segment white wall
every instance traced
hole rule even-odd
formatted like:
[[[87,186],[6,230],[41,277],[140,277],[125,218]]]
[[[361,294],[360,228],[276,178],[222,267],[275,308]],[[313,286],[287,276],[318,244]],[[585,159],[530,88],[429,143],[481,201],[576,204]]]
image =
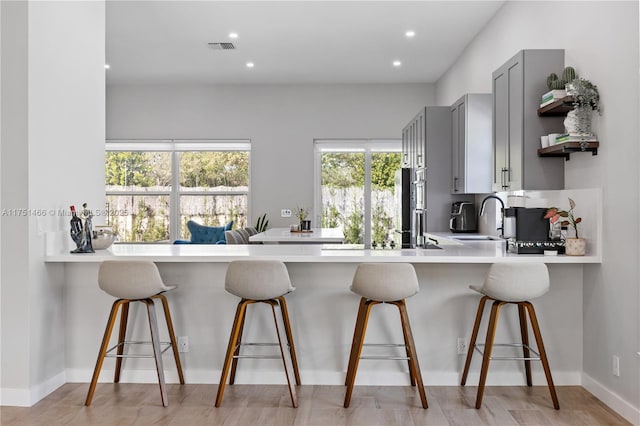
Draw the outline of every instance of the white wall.
[[[402,129],[422,106],[435,104],[434,86],[427,84],[376,85],[346,85],[159,86],[108,86],[107,91],[107,138],[239,138],[252,140],[250,217],[251,223],[260,215],[267,213],[271,226],[288,225],[292,220],[280,218],[280,209],[313,204],[313,140],[337,138],[400,138]]]
[[[595,116],[594,123],[601,145],[598,156],[575,154],[565,164],[566,189],[602,187],[605,215],[603,234],[603,264],[585,267],[583,307],[584,335],[584,362],[585,384],[594,392],[601,392],[600,397],[640,422],[640,362],[636,354],[640,345],[638,245],[639,182],[638,119],[638,77],[639,59],[638,2],[507,2],[488,25],[472,42],[457,61],[437,83],[437,103],[449,104],[464,92],[491,92],[491,73],[520,49],[527,48],[565,48],[565,64],[574,66],[579,74],[599,86],[603,109],[602,117]],[[551,16],[560,17],[569,24],[558,25],[546,32],[543,28]],[[611,373],[612,355],[620,356],[621,377],[614,377]],[[548,70],[558,73],[562,70]]]
[[[105,79],[104,75],[105,15],[103,2],[3,2],[3,41],[14,40],[16,50],[2,51],[3,64],[12,59],[18,59],[19,67],[11,67],[11,75],[3,69],[3,88],[12,87],[12,93],[3,92],[3,106],[10,105],[8,112],[3,108],[3,124],[13,119],[8,138],[3,131],[2,144],[2,207],[44,212],[44,217],[28,211],[24,217],[3,217],[2,262],[3,266],[2,311],[2,404],[30,405],[64,382],[65,355],[64,351],[63,266],[44,264],[44,233],[58,231],[67,233],[69,217],[57,214],[57,209],[68,209],[68,205],[88,202],[90,206],[101,206],[104,202]],[[12,23],[7,29],[4,25],[9,19]]]

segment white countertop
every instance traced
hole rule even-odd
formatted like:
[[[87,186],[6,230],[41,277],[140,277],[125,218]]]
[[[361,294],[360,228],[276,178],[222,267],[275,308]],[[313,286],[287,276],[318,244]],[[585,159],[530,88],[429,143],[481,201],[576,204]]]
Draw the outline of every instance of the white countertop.
[[[345,240],[342,230],[337,228],[312,228],[310,232],[293,232],[288,228],[271,228],[263,232],[249,237],[249,241],[254,242],[281,243],[292,243],[296,244],[313,243],[341,243]]]
[[[278,259],[285,262],[308,263],[324,262],[329,263],[392,262],[427,263],[492,263],[500,261],[513,262],[536,261],[546,263],[562,263],[573,264],[602,263],[600,256],[567,256],[521,255],[504,252],[504,242],[496,241],[465,241],[461,244],[443,245],[441,249],[378,249],[366,250],[354,248],[348,245],[332,244],[286,244],[214,245],[131,244],[116,244],[106,250],[99,250],[91,254],[72,254],[67,252],[51,253],[45,256],[45,262],[82,263],[101,262],[107,260],[150,260],[156,262],[228,262],[247,258],[258,259]]]

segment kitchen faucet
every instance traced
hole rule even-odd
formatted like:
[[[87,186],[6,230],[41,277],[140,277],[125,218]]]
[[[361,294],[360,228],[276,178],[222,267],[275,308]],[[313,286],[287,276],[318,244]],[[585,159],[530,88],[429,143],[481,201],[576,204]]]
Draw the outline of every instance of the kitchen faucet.
[[[501,207],[501,226],[495,229],[501,231],[500,236],[502,238],[504,238],[504,211],[505,207],[504,203],[498,196],[494,195],[490,195],[486,197],[482,200],[480,212],[479,215],[481,217],[484,212],[486,202],[490,199],[495,199],[500,203]]]

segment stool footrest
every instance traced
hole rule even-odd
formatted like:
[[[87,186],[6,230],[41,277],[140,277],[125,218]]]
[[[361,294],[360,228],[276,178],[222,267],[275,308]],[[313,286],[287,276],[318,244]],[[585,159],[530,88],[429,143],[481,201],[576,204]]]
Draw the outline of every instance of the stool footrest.
[[[411,358],[404,356],[361,356],[360,359],[373,359],[392,360],[408,360]]]
[[[494,343],[493,346],[499,346],[516,347],[525,348],[537,356],[535,357],[519,357],[515,356],[511,357],[503,356],[495,357],[497,356],[490,356],[489,359],[492,360],[510,360],[533,361],[541,361],[540,355],[538,352],[527,345],[520,343]],[[479,348],[480,346],[484,347],[485,345],[480,343],[474,344],[474,349],[484,356],[484,351]]]
[[[105,357],[116,358],[152,358],[156,357],[152,354],[111,354],[109,353],[121,346],[124,348],[125,345],[150,345],[153,343],[150,341],[124,341],[115,345],[109,349],[105,353]],[[165,345],[167,346],[161,349],[161,354],[164,354],[168,349],[172,347],[171,342],[160,342],[160,346]]]
[[[408,360],[411,358],[407,356],[380,355],[378,356],[372,355],[362,356],[362,355],[358,358],[362,360],[365,359],[390,360]],[[384,343],[364,343],[363,346],[378,347],[403,347],[407,348],[405,344]]]
[[[232,358],[237,359],[282,359],[281,356],[269,355],[253,355],[240,354],[236,355],[233,355]],[[245,343],[240,343],[236,345],[235,350],[238,351],[241,346],[279,346],[279,343],[259,342],[256,343],[252,342],[247,342]],[[287,343],[286,346],[290,348],[290,344]]]

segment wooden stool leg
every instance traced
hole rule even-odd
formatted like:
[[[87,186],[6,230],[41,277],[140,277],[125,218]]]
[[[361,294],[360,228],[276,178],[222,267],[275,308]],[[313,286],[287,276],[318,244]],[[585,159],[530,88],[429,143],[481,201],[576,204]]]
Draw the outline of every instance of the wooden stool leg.
[[[481,407],[485,385],[487,375],[495,336],[497,320],[499,315],[499,312],[504,302],[496,300],[493,304],[489,321],[485,343],[483,360],[478,388],[475,408],[478,409]]]
[[[466,360],[462,376],[461,382],[461,386],[465,385],[469,370],[470,365],[475,347],[476,341],[478,334],[480,324],[482,319],[485,302],[489,299],[487,296],[483,296],[480,300],[478,307],[473,329],[471,337],[468,348]]]
[[[349,379],[345,396],[344,407],[348,408],[349,406],[355,380],[358,365],[363,345],[369,316],[372,306],[381,302],[366,300],[364,304],[361,305],[363,310],[362,314],[362,318],[359,324],[360,328],[355,330],[356,339],[354,339],[354,343],[356,350],[352,352],[349,362],[349,369],[347,372],[347,376]]]
[[[297,358],[295,350],[294,341],[291,328],[286,302],[284,296],[280,296],[282,297],[277,298],[280,304],[281,312],[283,317],[284,323],[287,339],[289,343],[289,349],[293,366],[294,373],[297,386],[302,384],[301,383],[298,365]]]
[[[239,355],[240,351],[246,316],[243,316],[238,333],[238,337],[233,354],[233,358],[231,366],[229,381],[229,385],[233,385],[235,382],[235,378],[238,362],[240,360],[236,357]]]
[[[243,299],[238,304],[234,321],[230,335],[228,346],[223,366],[215,403],[215,407],[219,407],[221,404],[226,383],[226,378],[230,368],[238,338],[240,327],[245,315],[247,305],[252,302],[250,301]]]
[[[416,386],[416,378],[415,380],[416,375],[413,369],[412,363],[410,358],[411,356],[409,348],[409,342],[407,342],[407,333],[405,329],[405,324],[401,319],[401,322],[403,330],[403,334],[405,346],[405,352],[407,356],[408,360],[407,359],[410,376],[410,380],[411,386]]]
[[[179,377],[180,384],[185,384],[185,382],[178,347],[177,340],[175,334],[167,298],[164,294],[159,294],[151,298],[159,298],[162,302],[165,318],[170,339],[172,347],[174,357]]]
[[[275,300],[271,300],[267,302],[271,305],[281,356],[283,361],[283,363],[287,382],[293,407],[297,409],[297,398],[295,384],[293,383],[294,377],[294,372],[293,363],[290,350],[290,342],[285,342],[287,335],[285,330],[284,319],[282,314],[282,310],[277,310],[276,307],[279,303]],[[282,334],[284,330],[284,337]]]
[[[356,360],[354,355],[357,350],[356,342],[357,342],[359,338],[358,331],[362,330],[361,321],[363,320],[365,311],[365,304],[367,299],[363,297],[360,300],[354,331],[351,348],[349,360],[345,382],[346,387],[350,381],[350,374],[353,370],[352,367],[352,363]]]
[[[126,332],[128,317],[129,305],[129,301],[127,301],[122,303],[122,308],[120,318],[120,326],[119,330],[118,343],[116,363],[115,371],[114,376],[114,383],[119,383],[120,377],[121,368],[123,359],[122,357],[124,350],[124,343],[126,336]]]
[[[529,313],[532,329],[535,337],[546,378],[553,403],[554,408],[557,410],[560,408],[548,361],[542,338],[534,308],[530,302],[523,303]]]
[[[518,309],[520,325],[521,334],[523,347],[523,352],[524,358],[530,358],[529,344],[528,331],[526,314],[526,310],[522,303],[518,303]],[[531,365],[531,361],[527,359],[524,361],[525,365],[525,372],[526,376],[527,386],[532,386]]]
[[[85,403],[86,407],[91,404],[95,389],[108,346],[110,338],[115,322],[117,315],[117,311],[121,304],[129,302],[126,300],[122,300],[118,299],[113,303],[110,315],[108,320],[96,363],[92,379]]]
[[[168,400],[166,390],[162,357],[162,352],[160,342],[160,338],[158,330],[157,321],[155,310],[155,302],[151,299],[142,299],[141,301],[146,305],[148,314],[151,337],[159,384],[162,403],[163,406],[168,406]]]
[[[391,302],[399,308],[403,331],[404,336],[409,354],[411,368],[409,369],[414,373],[423,408],[428,408],[428,404],[420,370],[417,353],[413,337],[405,301],[401,300],[396,302]]]

